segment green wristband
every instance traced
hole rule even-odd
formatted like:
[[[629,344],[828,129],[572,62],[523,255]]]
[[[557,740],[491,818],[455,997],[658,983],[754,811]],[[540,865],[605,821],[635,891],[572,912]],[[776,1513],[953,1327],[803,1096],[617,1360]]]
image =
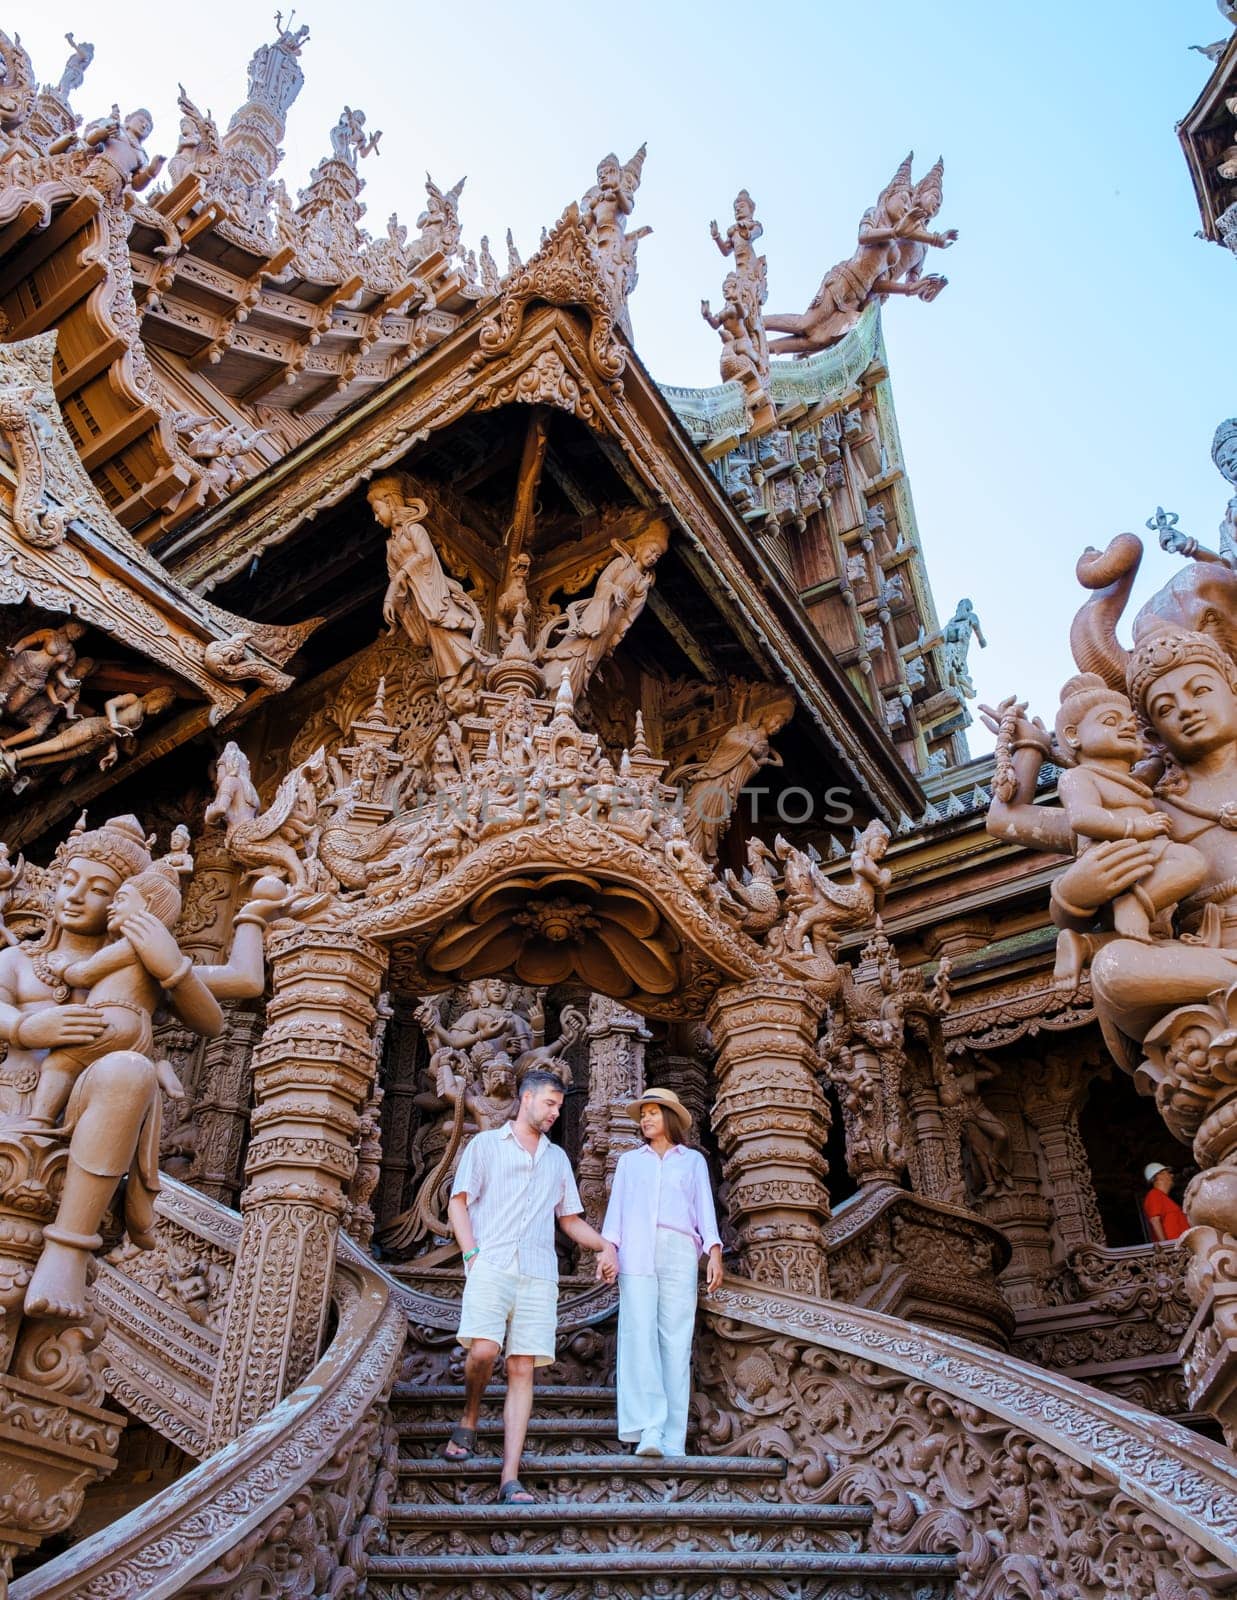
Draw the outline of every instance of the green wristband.
[[[479,1254],[479,1247],[474,1246],[474,1248],[464,1254],[462,1258],[464,1264],[466,1264],[472,1259]]]

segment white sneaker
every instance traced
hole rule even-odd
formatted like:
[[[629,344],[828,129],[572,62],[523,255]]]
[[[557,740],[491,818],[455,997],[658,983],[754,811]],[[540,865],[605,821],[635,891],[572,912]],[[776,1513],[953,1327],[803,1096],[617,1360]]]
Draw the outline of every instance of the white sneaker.
[[[653,1429],[646,1429],[642,1434],[635,1451],[636,1456],[654,1458],[662,1458],[664,1453],[659,1432]]]

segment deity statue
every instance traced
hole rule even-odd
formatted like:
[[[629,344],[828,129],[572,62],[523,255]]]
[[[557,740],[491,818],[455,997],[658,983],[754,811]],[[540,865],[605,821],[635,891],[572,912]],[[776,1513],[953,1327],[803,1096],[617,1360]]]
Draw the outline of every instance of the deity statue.
[[[641,613],[654,583],[654,567],[669,545],[669,528],[663,520],[654,517],[632,540],[630,548],[617,540],[610,541],[615,555],[598,577],[592,596],[569,603],[565,611],[551,618],[542,628],[535,652],[543,667],[548,691],[555,692],[565,679],[570,683],[573,700],[579,700],[599,663],[614,650]]]
[[[997,1076],[997,1069],[970,1058],[951,1064],[941,1084],[940,1096],[943,1107],[958,1107],[962,1114],[961,1134],[963,1142],[970,1153],[977,1190],[982,1198],[1011,1189],[1013,1180],[1009,1163],[1010,1137],[1006,1124],[985,1104],[979,1093],[980,1085]]]
[[[129,1236],[139,1245],[150,1245],[159,1143],[160,1079],[151,1052],[151,1015],[156,1004],[168,1004],[182,1025],[211,1037],[223,1027],[219,999],[258,996],[263,988],[263,929],[283,908],[283,887],[268,880],[255,886],[254,899],[238,913],[231,957],[226,965],[198,966],[180,950],[167,925],[179,900],[176,863],[156,870],[140,824],[126,815],[89,831],[81,823],[61,847],[53,867],[55,890],[48,925],[41,941],[0,950],[0,1038],[8,1044],[8,1068],[30,1067],[37,1076],[35,1117],[16,1112],[0,1135],[26,1142],[69,1136],[67,1168],[55,1221],[44,1229],[44,1247],[24,1295],[27,1314],[81,1321],[87,1317],[86,1278],[90,1255],[100,1245],[99,1226],[121,1177],[127,1173],[124,1207]],[[90,987],[84,1002],[73,999],[74,979]]]
[[[612,153],[603,157],[596,170],[596,183],[583,197],[580,210],[581,220],[598,253],[610,291],[611,302],[624,321],[626,301],[635,285],[638,241],[652,231],[644,226],[629,235],[626,220],[632,212],[646,154],[644,144],[625,165]]]
[[[720,313],[712,313],[710,300],[701,300],[701,314],[706,323],[721,335],[723,347],[719,367],[723,381],[738,381],[746,385],[763,386],[768,377],[767,357],[762,361],[760,349],[754,338],[749,316],[742,299],[740,280],[735,273],[728,273],[723,281],[723,304]]]
[[[72,719],[80,675],[74,676],[77,643],[87,631],[84,623],[69,621],[57,627],[43,628],[28,633],[6,649],[8,661],[0,670],[0,715],[6,720],[26,720],[21,715],[34,699],[45,694]]]
[[[945,625],[941,634],[945,660],[945,674],[948,682],[966,698],[974,698],[976,691],[968,670],[968,654],[973,637],[983,649],[988,645],[979,619],[970,600],[965,598],[960,600],[954,614]]]
[[[160,715],[174,704],[178,692],[169,686],[157,686],[140,694],[128,692],[113,696],[106,701],[102,715],[79,718],[50,738],[18,747],[11,743],[0,751],[0,773],[12,778],[32,767],[51,765],[66,766],[60,781],[68,782],[84,758],[102,750],[97,763],[99,770],[106,771],[118,762],[123,749],[131,749],[137,733],[149,717]]]
[[[450,1183],[468,1139],[477,1132],[500,1126],[514,1114],[520,1077],[535,1067],[553,1069],[569,1084],[571,1071],[562,1056],[583,1034],[588,1021],[578,1010],[566,1007],[561,1018],[562,1034],[553,1044],[545,1043],[543,994],[535,990],[530,997],[519,987],[497,977],[473,982],[466,987],[464,1008],[452,1023],[446,1021],[448,994],[427,997],[415,1014],[432,1049],[428,1072],[434,1093],[416,1097],[421,1110],[445,1112],[439,1134],[427,1147],[440,1153],[420,1186],[413,1205],[380,1230],[381,1243],[390,1250],[406,1250],[428,1234],[448,1235],[445,1208]]]
[[[148,158],[143,143],[152,133],[154,124],[150,112],[142,107],[121,119],[118,107],[114,105],[110,117],[89,124],[83,136],[86,145],[95,151],[95,156],[86,172],[107,199],[116,200],[127,190],[141,191],[160,173],[164,163],[163,156]]]
[[[420,232],[414,254],[417,260],[440,251],[449,261],[459,247],[461,235],[458,204],[466,178],[462,178],[448,191],[441,191],[427,171],[426,178],[427,203],[416,224]]]
[[[367,496],[379,524],[389,530],[387,562],[390,580],[383,604],[383,615],[392,633],[399,624],[415,645],[428,647],[433,658],[443,702],[454,716],[469,711],[477,704],[484,669],[491,661],[480,648],[485,622],[475,600],[444,569],[423,521],[427,513],[426,503],[413,494],[411,481],[405,473],[390,473],[372,481]]]
[[[64,68],[56,89],[57,96],[67,102],[74,91],[82,86],[84,76],[94,57],[94,45],[88,42],[78,42],[72,33],[68,32],[64,36],[72,52]]]
[[[723,237],[715,220],[710,225],[711,236],[724,257],[733,257],[734,270],[726,276],[723,287],[724,304],[722,313],[715,319],[708,308],[708,302],[702,302],[702,315],[723,336],[722,379],[743,378],[742,367],[749,362],[757,384],[763,389],[769,379],[769,350],[762,310],[767,297],[767,260],[755,251],[755,241],[763,235],[763,226],[755,220],[754,204],[746,188],[734,199],[734,222]]]
[[[933,232],[926,226],[938,213],[942,198],[943,164],[939,161],[917,185],[911,185],[912,155],[908,155],[871,209],[862,217],[855,254],[828,271],[805,314],[768,314],[764,320],[766,329],[789,335],[770,344],[771,353],[806,354],[829,348],[852,329],[869,302],[897,294],[931,301],[946,286],[946,278],[921,273],[927,247],[946,249],[957,240],[957,231]]]
[[[716,859],[722,837],[728,828],[742,790],[762,766],[782,766],[782,756],[771,747],[771,738],[791,719],[795,704],[793,694],[766,686],[766,693],[759,694],[756,687],[746,687],[740,694],[737,719],[719,738],[711,753],[702,761],[687,763],[668,775],[668,782],[682,786],[684,801],[684,823],[688,839],[700,854],[710,860]]]
[[[345,106],[330,136],[334,159],[344,163],[356,171],[359,159],[378,152],[378,145],[382,136],[381,131],[365,135],[365,112]]]
[[[168,175],[173,186],[192,173],[206,174],[217,163],[220,151],[218,128],[209,112],[203,113],[189,97],[181,84],[179,88],[178,104],[181,114],[178,146],[168,165]]]

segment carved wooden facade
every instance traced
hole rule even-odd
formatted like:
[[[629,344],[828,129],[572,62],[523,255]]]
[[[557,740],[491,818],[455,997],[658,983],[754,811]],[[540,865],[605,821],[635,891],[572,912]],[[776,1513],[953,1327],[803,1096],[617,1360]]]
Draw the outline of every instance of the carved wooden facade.
[[[983,634],[968,601],[941,623],[914,514],[878,316],[890,283],[924,283],[917,257],[872,280],[804,362],[769,360],[751,198],[720,246],[736,264],[720,388],[659,388],[634,356],[628,308],[641,232],[627,224],[644,157],[603,161],[592,189],[505,273],[461,244],[459,190],[429,185],[415,240],[394,216],[383,240],[361,231],[359,163],[377,140],[348,109],[295,208],[275,170],[308,30],[284,27],[251,58],[247,98],[223,131],[182,92],[180,145],[155,191],[142,116],[78,128],[83,45],[56,88],[40,88],[21,45],[0,34],[0,587],[10,664],[0,671],[0,908],[11,943],[0,955],[1,1550],[25,1596],[377,1594],[583,1593],[600,1572],[624,1596],[674,1581],[687,1593],[778,1593],[829,1572],[832,1593],[1186,1598],[1234,1592],[1237,1521],[1228,1451],[1205,1436],[1228,1407],[1226,1270],[1217,1248],[1208,1282],[1140,1233],[1140,1168],[1180,1147],[1108,1058],[1087,973],[1061,983],[1051,887],[1072,850],[1052,808],[1056,773],[1009,724],[998,758],[969,759],[967,648]],[[563,1261],[559,1352],[545,1484],[588,1510],[578,1542],[480,1503],[477,1477],[430,1460],[460,1371],[453,1335],[462,1275],[442,1207],[464,1141],[509,1116],[521,1072],[549,1063],[567,1087],[562,1134],[594,1220],[633,1129],[622,1108],[653,1083],[680,1094],[721,1193],[729,1274],[701,1326],[693,1414],[698,1453],[672,1472],[614,1462],[602,1445],[616,1296]],[[86,1145],[76,1102],[33,1122],[54,1040],[25,1017],[93,1001],[60,944],[89,971],[106,931],[65,909],[74,859],[112,865],[111,897],[150,870],[177,882],[179,913],[149,944],[135,1077],[144,1110],[124,1114],[124,1205],[99,1196],[89,1229],[65,1221]],[[145,1137],[165,1174],[153,1221],[133,1217]],[[934,216],[941,172],[910,185],[904,202]],[[1000,827],[1016,789],[1023,834]]]

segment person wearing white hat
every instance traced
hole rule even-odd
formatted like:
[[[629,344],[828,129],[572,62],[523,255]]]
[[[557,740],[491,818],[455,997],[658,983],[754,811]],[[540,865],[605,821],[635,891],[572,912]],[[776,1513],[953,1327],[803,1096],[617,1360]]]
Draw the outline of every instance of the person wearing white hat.
[[[654,1087],[628,1106],[628,1114],[639,1126],[645,1143],[619,1158],[601,1235],[617,1247],[620,1289],[616,1379],[619,1438],[636,1444],[636,1455],[654,1457],[685,1454],[692,1346],[698,1291],[699,1256],[708,1255],[706,1287],[714,1291],[722,1280],[722,1251],[707,1166],[703,1155],[685,1144],[691,1116],[673,1090]]]
[[[1152,1238],[1156,1242],[1171,1242],[1181,1237],[1191,1225],[1185,1212],[1171,1197],[1170,1192],[1175,1176],[1171,1169],[1159,1162],[1151,1162],[1144,1168],[1144,1179],[1150,1187],[1143,1201],[1143,1209]]]

